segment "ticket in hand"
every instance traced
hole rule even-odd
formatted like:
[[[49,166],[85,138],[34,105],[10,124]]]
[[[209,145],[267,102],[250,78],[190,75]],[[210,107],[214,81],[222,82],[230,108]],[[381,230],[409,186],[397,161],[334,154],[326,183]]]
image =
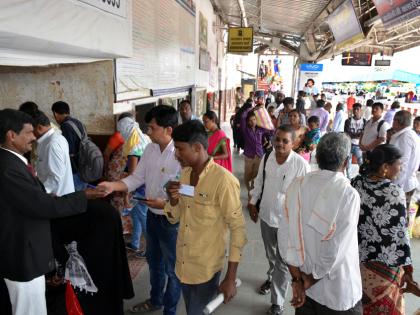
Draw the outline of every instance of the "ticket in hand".
[[[194,186],[189,185],[181,184],[179,191],[179,193],[186,196],[193,197],[194,195]]]

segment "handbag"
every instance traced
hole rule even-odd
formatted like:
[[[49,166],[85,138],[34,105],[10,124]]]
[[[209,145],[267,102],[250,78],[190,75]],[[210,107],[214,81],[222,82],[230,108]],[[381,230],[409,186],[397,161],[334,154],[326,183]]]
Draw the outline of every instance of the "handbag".
[[[269,150],[264,156],[263,167],[263,181],[262,188],[260,196],[257,201],[256,206],[256,207],[259,213],[260,210],[260,205],[264,189],[265,183],[265,178],[266,172],[265,170],[268,158],[272,151],[273,150]]]

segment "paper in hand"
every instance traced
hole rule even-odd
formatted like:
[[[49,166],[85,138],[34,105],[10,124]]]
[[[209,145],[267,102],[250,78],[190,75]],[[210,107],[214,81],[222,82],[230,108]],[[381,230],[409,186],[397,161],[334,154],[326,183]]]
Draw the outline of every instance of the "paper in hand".
[[[180,188],[179,193],[186,196],[193,197],[194,195],[194,186],[189,185],[181,184]]]

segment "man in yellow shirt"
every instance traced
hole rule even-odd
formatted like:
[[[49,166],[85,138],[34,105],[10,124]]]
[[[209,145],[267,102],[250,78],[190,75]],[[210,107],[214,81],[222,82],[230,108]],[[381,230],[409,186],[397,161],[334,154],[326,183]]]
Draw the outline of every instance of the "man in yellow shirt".
[[[168,183],[167,188],[169,200],[166,204],[164,211],[170,223],[174,224],[179,222],[179,227],[176,251],[176,274],[181,283],[183,295],[186,305],[187,314],[202,314],[207,303],[216,295],[218,291],[224,293],[224,303],[229,302],[236,294],[235,282],[237,269],[241,256],[242,249],[246,243],[245,221],[243,216],[240,198],[240,188],[238,180],[228,171],[214,162],[207,154],[208,141],[205,129],[201,122],[193,120],[174,128],[173,135],[176,150],[175,155],[183,168],[181,174],[180,181],[172,181]],[[230,242],[228,267],[224,280],[219,284],[219,278],[224,264],[228,229],[230,233]]]

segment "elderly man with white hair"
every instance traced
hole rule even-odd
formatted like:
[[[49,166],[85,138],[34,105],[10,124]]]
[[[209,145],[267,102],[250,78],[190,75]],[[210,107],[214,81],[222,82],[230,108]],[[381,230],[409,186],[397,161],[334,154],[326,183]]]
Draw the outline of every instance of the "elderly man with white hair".
[[[406,195],[406,204],[408,210],[413,195],[418,184],[416,172],[419,168],[420,160],[420,139],[412,128],[412,116],[410,112],[405,110],[401,110],[394,115],[392,127],[395,132],[391,138],[390,143],[398,147],[402,151],[401,166],[401,171],[394,182],[402,188]]]
[[[278,230],[279,248],[282,256],[288,265],[292,278],[293,297],[291,303],[296,309],[296,315],[362,314],[361,300],[362,296],[362,286],[360,273],[357,232],[360,204],[360,199],[358,194],[344,175],[348,157],[350,153],[351,143],[347,135],[333,132],[323,136],[317,147],[316,158],[320,170],[310,173],[303,177],[298,178],[290,185],[286,195],[286,201],[284,226]]]

